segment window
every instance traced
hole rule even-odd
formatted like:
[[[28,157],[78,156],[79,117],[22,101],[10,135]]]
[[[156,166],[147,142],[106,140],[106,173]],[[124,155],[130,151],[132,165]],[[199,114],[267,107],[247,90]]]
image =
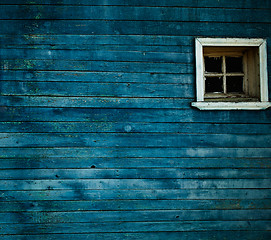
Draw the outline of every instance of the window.
[[[249,110],[256,110],[265,109],[271,106],[268,100],[268,88],[267,65],[266,42],[264,39],[244,39],[222,38],[196,38],[196,74],[197,96],[197,101],[192,103],[192,106],[196,107],[202,110],[236,110],[240,109]]]

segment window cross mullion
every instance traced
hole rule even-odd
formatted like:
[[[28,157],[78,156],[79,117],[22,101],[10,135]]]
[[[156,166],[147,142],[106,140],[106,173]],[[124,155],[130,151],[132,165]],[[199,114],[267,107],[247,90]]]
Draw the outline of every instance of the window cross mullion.
[[[223,91],[225,95],[227,93],[226,82],[226,63],[225,56],[222,56],[222,66],[223,80]]]

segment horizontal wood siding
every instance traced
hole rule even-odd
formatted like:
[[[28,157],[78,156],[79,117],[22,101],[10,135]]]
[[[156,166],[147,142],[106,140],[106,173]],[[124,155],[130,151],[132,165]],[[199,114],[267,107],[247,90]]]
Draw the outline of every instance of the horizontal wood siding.
[[[266,38],[268,46],[268,69],[271,76],[271,1],[267,0],[200,0],[109,0],[0,0],[0,81],[0,238],[4,240],[120,240],[124,239],[141,240],[181,239],[196,240],[234,239],[261,240],[271,239],[271,110],[259,111],[200,111],[190,106],[195,97],[195,56],[194,43],[195,37],[227,37]]]

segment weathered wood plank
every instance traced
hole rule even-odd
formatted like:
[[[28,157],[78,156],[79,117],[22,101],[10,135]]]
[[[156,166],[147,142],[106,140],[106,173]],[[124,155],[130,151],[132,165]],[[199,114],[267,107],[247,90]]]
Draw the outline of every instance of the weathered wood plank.
[[[240,123],[244,124],[251,123],[271,123],[270,113],[271,109],[263,111],[201,111],[194,109],[185,109],[181,110],[171,109],[106,109],[84,108],[57,108],[35,107],[6,107],[2,106],[0,109],[1,114],[0,117],[0,122],[15,121],[21,122],[24,121],[29,121],[33,122],[38,121],[48,121],[52,122],[59,121],[64,121],[71,122],[75,121],[80,122],[124,122],[128,124],[132,122],[173,122],[181,123],[183,122],[190,123],[188,122],[205,123]]]
[[[271,205],[271,199],[248,199],[250,200],[242,199],[237,199],[235,200],[157,200],[153,201],[145,200],[109,200],[75,201],[31,201],[9,202],[0,202],[0,212],[22,212],[26,211],[30,212],[35,211],[59,212],[78,211],[97,211],[104,210],[102,211],[125,210],[194,210],[218,210],[243,209],[241,210],[250,209],[270,209]]]
[[[139,46],[141,50],[145,46],[151,47],[156,46],[165,46],[165,48],[172,47],[178,50],[178,47],[185,46],[192,50],[188,52],[192,52],[194,40],[194,36],[168,36],[154,35],[156,36],[148,35],[87,35],[72,35],[64,34],[66,35],[61,35],[57,34],[51,35],[35,34],[9,35],[0,35],[0,42],[3,47],[6,45],[13,45],[17,47],[21,45],[29,45],[35,47],[41,45],[51,45],[52,47],[62,45],[68,47],[72,45],[76,45],[83,48],[86,46],[100,45],[101,48],[106,45],[113,46],[125,47],[126,51],[129,45],[129,50],[135,46]]]
[[[7,71],[2,71],[0,77],[1,80],[6,81],[27,81],[44,82],[48,81],[53,82],[64,82],[68,81],[73,82],[98,83],[137,83],[166,84],[190,84],[194,83],[194,74],[184,74],[180,75],[178,74],[146,73],[135,73],[113,72],[95,72],[73,71],[41,71],[35,70],[17,71],[9,70]]]
[[[33,240],[70,240],[84,240],[88,239],[103,240],[122,240],[126,238],[132,240],[139,240],[146,239],[159,240],[163,239],[178,240],[182,239],[197,240],[202,240],[219,239],[221,238],[225,240],[237,239],[256,240],[265,240],[271,238],[271,233],[268,231],[256,231],[251,230],[241,231],[237,230],[231,231],[232,230],[222,231],[210,231],[206,230],[208,231],[184,232],[177,231],[171,232],[146,232],[142,233],[138,232],[132,233],[106,233],[68,234],[46,234],[30,235],[32,236],[22,234],[18,235],[2,235],[2,240],[24,240],[29,237]]]
[[[0,4],[15,4],[15,5],[19,4],[34,5],[38,4],[51,5],[77,5],[90,6],[88,5],[95,6],[126,6],[161,6],[184,7],[207,7],[214,8],[212,7],[235,8],[271,8],[271,3],[267,0],[263,0],[260,2],[256,0],[247,0],[246,2],[230,0],[211,1],[207,0],[202,0],[199,2],[196,0],[182,0],[181,2],[177,0],[173,0],[169,1],[165,0],[161,0],[157,1],[153,0],[143,0],[139,1],[135,0],[129,0],[129,3],[122,0],[100,1],[102,0],[82,0],[78,1],[70,0],[34,0],[30,1],[18,0],[0,0]]]
[[[216,123],[163,123],[133,122],[129,123],[123,122],[0,122],[0,133],[125,133],[129,132],[130,133],[202,133],[207,134],[211,133],[216,134],[267,134],[271,133],[271,124],[238,124]]]
[[[153,21],[189,21],[193,22],[197,21],[212,22],[270,22],[271,11],[268,9],[229,9],[219,8],[215,9],[206,8],[164,7],[126,6],[81,6],[35,5],[30,6],[28,5],[7,5],[1,7],[0,12],[1,19],[31,19],[35,20],[46,19],[53,19],[57,20],[61,19],[84,20],[123,20],[144,21],[148,20]]]
[[[171,232],[174,231],[203,231],[212,230],[216,231],[235,230],[242,230],[246,231],[247,229],[260,230],[270,230],[270,221],[201,221],[193,221],[171,222],[127,222],[93,223],[81,223],[37,224],[31,224],[27,225],[21,224],[2,224],[2,229],[3,233],[8,234],[34,234],[41,233],[45,234],[54,233],[73,233],[110,232],[142,232],[165,231]]]
[[[179,183],[174,181],[172,185],[169,179],[218,179],[216,178],[229,179],[268,179],[271,173],[271,169],[250,169],[179,169],[175,168],[157,169],[96,169],[90,167],[89,169],[34,169],[8,169],[0,172],[0,179],[30,180],[45,179],[100,179],[100,184],[104,184],[101,179],[168,179],[162,182],[162,184],[169,188],[179,188]],[[91,189],[91,184],[96,182],[90,181],[90,187]],[[266,187],[266,186],[263,181],[263,186]],[[59,187],[58,183],[54,183]],[[117,188],[118,184],[114,187]]]
[[[159,147],[179,147],[199,148],[204,147],[223,148],[221,147],[229,148],[233,147],[238,148],[258,148],[262,147],[266,148],[271,147],[271,139],[270,134],[258,135],[232,134],[181,134],[177,133],[174,134],[146,133],[69,133],[65,134],[53,133],[0,133],[0,144],[1,148],[10,147],[88,147],[140,147],[144,148]]]
[[[51,19],[49,20],[5,20],[5,23],[0,30],[0,34],[61,34],[65,34],[82,35],[86,34],[101,35],[171,35],[179,36],[177,35],[196,36],[212,36],[237,37],[235,36],[244,37],[253,37],[257,36],[266,37],[270,36],[271,29],[269,23],[222,23],[212,22],[207,24],[204,22],[168,22],[146,21],[114,21],[92,20],[60,20],[56,21]],[[225,31],[226,28],[229,31]]]
[[[168,221],[177,222],[192,221],[196,222],[205,221],[215,221],[219,219],[219,221],[251,221],[255,222],[261,220],[269,220],[270,218],[271,210],[263,209],[265,210],[259,210],[253,209],[255,210],[169,210],[127,211],[101,211],[57,212],[35,212],[5,213],[0,213],[0,221],[1,225],[10,224],[18,224],[22,223],[27,224],[45,224],[74,223],[75,225],[78,223],[100,223],[119,222],[127,222],[131,221],[138,222],[153,222]]]
[[[146,190],[114,190],[116,189],[108,190],[86,190],[74,189],[72,190],[45,190],[41,191],[37,190],[33,191],[0,191],[0,201],[17,201],[25,201],[26,199],[29,201],[47,201],[45,200],[71,201],[80,200],[78,201],[89,200],[137,200],[190,200],[188,199],[195,200],[199,199],[203,200],[230,199],[271,199],[271,193],[270,189],[231,189],[230,191],[227,189],[186,189],[180,190],[180,189]]]
[[[0,43],[2,42],[1,48],[3,49],[18,50],[33,49],[47,51],[52,50],[71,51],[78,50],[103,52],[108,51],[108,52],[112,51],[121,52],[139,52],[143,55],[149,53],[153,54],[155,56],[156,54],[158,59],[158,53],[166,53],[165,56],[169,53],[185,53],[189,54],[193,53],[194,49],[192,46],[173,45],[158,46],[154,46],[156,45],[151,46],[120,44],[96,44],[98,45],[92,44],[86,44],[82,45],[73,43],[69,44],[60,44],[56,45],[51,43],[52,44],[39,44],[35,42],[29,41],[29,44],[17,44],[15,45],[11,43],[14,41],[8,42],[9,39],[7,35],[2,37],[8,40],[6,42],[2,39]],[[12,34],[10,38],[14,37]],[[81,35],[78,35],[79,39]],[[113,36],[111,34],[112,38],[113,40]]]
[[[194,55],[193,52],[187,53],[165,52],[143,52],[142,50],[136,51],[132,51],[127,49],[126,51],[105,51],[104,49],[99,51],[97,50],[93,51],[87,50],[54,50],[26,49],[0,49],[0,53],[2,57],[2,59],[9,60],[23,59],[26,60],[71,60],[98,61],[137,62],[149,62],[172,63],[193,63],[194,59]]]
[[[225,240],[237,239],[256,240],[263,240],[270,239],[271,235],[270,231],[255,231],[251,230],[241,231],[236,230],[234,231],[229,230],[227,231],[207,231],[185,232],[176,231],[172,232],[150,232],[138,233],[140,232],[132,233],[105,233],[69,234],[46,234],[30,235],[32,236],[22,234],[18,235],[3,235],[1,240],[24,240],[29,237],[33,240],[70,240],[84,240],[88,239],[103,240],[122,240],[126,238],[132,240],[139,240],[146,239],[159,240],[163,239],[178,240],[182,239],[197,240],[202,240],[219,239],[221,238]]]
[[[68,82],[49,82],[15,81],[1,81],[1,101],[5,102],[3,95],[16,96],[16,95],[49,96],[61,96],[65,97],[72,96],[88,97],[86,96],[117,97],[139,97],[137,98],[151,97],[155,98],[157,97],[180,98],[192,98],[195,96],[193,85],[189,84],[156,84],[134,83],[100,83]],[[6,99],[11,101],[12,97]],[[38,100],[42,102],[42,97]]]
[[[20,49],[25,56],[24,50],[29,50],[26,52],[32,52],[28,49],[39,51],[45,56],[48,56],[45,53],[52,49],[51,54],[54,53],[65,50],[71,50],[78,53],[87,51],[97,51],[102,53],[106,51],[116,51],[116,53],[127,52],[139,52],[142,54],[153,54],[157,57],[163,53],[167,56],[168,53],[179,53],[177,54],[188,53],[193,54],[194,50],[194,37],[186,36],[162,36],[158,35],[154,36],[142,35],[144,36],[136,35],[48,35],[27,34],[23,35],[0,35],[0,40],[1,48],[4,53],[7,50],[12,51]],[[266,49],[269,54],[271,49]],[[269,44],[269,39],[267,39],[267,44]],[[60,57],[57,53],[56,56]]]
[[[13,107],[17,106],[22,107],[20,106],[26,107],[30,106],[37,107],[79,107],[102,108],[138,108],[142,109],[157,108],[161,109],[165,108],[176,109],[189,109],[191,105],[192,98],[188,99],[179,98],[162,98],[154,97],[156,98],[145,97],[139,98],[131,97],[127,98],[113,97],[55,97],[33,96],[28,96],[24,97],[14,95],[16,96],[0,96],[0,104],[3,106],[9,106]],[[192,91],[191,87],[187,93],[188,94]],[[103,95],[103,89],[101,91],[100,95]],[[186,87],[181,91],[184,92]],[[30,94],[36,94],[28,92]]]
[[[271,154],[271,148],[199,148],[152,148],[120,148],[116,147],[110,148],[99,147],[85,148],[79,147],[75,148],[69,147],[55,148],[16,148],[2,148],[0,154],[0,158],[44,158],[57,158],[61,157],[80,158],[105,157],[110,158],[147,158],[160,157],[173,158],[178,157],[184,158],[188,157],[197,158],[226,158],[230,156],[233,156],[237,158],[270,158]]]
[[[14,60],[4,60],[0,61],[1,66],[2,64],[2,69],[7,70],[39,70],[68,71],[90,71],[94,72],[98,71],[105,72],[115,72],[148,73],[180,73],[189,74],[193,73],[194,69],[193,65],[188,63],[176,63],[142,62],[117,62],[105,61],[107,62],[99,61],[90,61],[56,60],[31,60],[18,59]]]
[[[238,188],[243,189],[266,189],[270,188],[271,182],[269,179],[257,179],[257,175],[252,179],[241,179],[248,175],[248,170],[241,169],[246,172],[238,179],[216,179],[221,178],[218,173],[215,179],[207,179],[214,174],[214,170],[211,170],[199,171],[194,169],[189,172],[196,172],[194,175],[198,174],[197,180],[192,174],[187,171],[179,170],[182,174],[186,173],[187,178],[195,178],[193,179],[175,179],[174,175],[171,179],[165,179],[169,173],[165,172],[165,177],[157,176],[157,170],[154,169],[154,174],[147,179],[134,178],[135,179],[109,179],[112,178],[122,178],[124,170],[116,170],[120,176],[116,177],[111,175],[109,170],[104,170],[104,175],[106,175],[108,179],[93,179],[93,174],[89,173],[88,179],[82,179],[86,177],[86,171],[77,171],[82,173],[81,179],[72,180],[75,173],[75,171],[65,170],[66,174],[71,173],[70,180],[62,180],[63,178],[67,178],[63,173],[63,171],[51,170],[52,174],[48,174],[49,169],[40,171],[36,170],[32,170],[33,174],[29,174],[29,171],[12,170],[6,172],[12,176],[8,178],[1,174],[1,178],[16,179],[26,179],[24,180],[11,180],[1,181],[2,183],[0,190],[32,190],[65,190],[78,189],[82,190],[87,189],[98,189],[102,190],[119,189],[166,189],[234,189]],[[143,172],[143,178],[147,175],[142,171],[136,171],[140,173]],[[45,172],[39,177],[36,176],[43,171]],[[21,173],[26,174],[26,177],[22,177]],[[127,176],[132,170],[127,170]],[[44,179],[42,180],[30,180],[34,178],[37,179]],[[205,172],[205,179],[201,179]],[[228,173],[233,171],[228,169],[227,169]],[[250,170],[250,174],[256,171]],[[18,176],[12,174],[18,172]],[[54,180],[43,180],[45,179],[56,179]],[[209,171],[209,177],[206,173],[208,171]],[[265,174],[261,174],[261,178]],[[232,172],[230,177],[229,178],[233,176]]]
[[[271,161],[270,157],[268,158],[247,158],[174,158],[163,158],[159,157],[155,158],[114,158],[110,157],[106,158],[96,158],[88,157],[82,158],[78,157],[72,158],[59,158],[61,157],[53,158],[45,156],[45,158],[38,156],[31,158],[22,158],[18,158],[12,159],[13,158],[4,159],[0,159],[0,169],[26,169],[24,168],[33,169],[69,169],[86,169],[90,167],[99,169],[110,168],[116,169],[120,168],[124,169],[135,168],[173,168],[173,167],[186,169],[193,168],[240,168],[238,169],[247,168],[253,168],[258,169],[267,168],[271,168]]]

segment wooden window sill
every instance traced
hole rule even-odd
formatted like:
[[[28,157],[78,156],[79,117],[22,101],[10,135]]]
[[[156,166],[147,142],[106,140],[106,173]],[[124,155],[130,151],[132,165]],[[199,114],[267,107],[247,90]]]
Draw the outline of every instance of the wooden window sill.
[[[269,102],[208,102],[204,101],[206,102],[192,102],[191,105],[201,110],[263,110],[268,108],[271,107],[271,103]]]

